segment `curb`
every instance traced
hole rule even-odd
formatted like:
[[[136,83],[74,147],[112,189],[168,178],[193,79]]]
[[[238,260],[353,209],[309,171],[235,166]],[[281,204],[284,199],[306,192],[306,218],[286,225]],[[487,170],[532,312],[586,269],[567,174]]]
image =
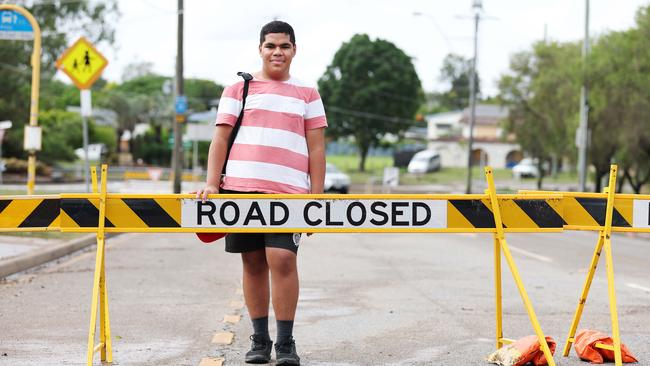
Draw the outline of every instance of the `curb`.
[[[0,260],[0,279],[4,278],[11,275],[43,264],[74,252],[96,243],[96,234],[89,234],[89,235],[78,238],[52,247],[44,250],[37,250],[21,255],[4,260]]]

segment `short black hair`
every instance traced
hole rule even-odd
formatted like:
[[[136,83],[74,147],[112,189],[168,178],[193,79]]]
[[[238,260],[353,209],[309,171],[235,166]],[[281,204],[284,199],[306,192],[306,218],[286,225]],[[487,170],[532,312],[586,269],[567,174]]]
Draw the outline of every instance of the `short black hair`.
[[[270,22],[263,26],[260,32],[260,45],[264,43],[265,39],[265,35],[271,33],[283,33],[289,35],[291,43],[295,46],[295,34],[292,26],[287,23],[282,21],[275,20]]]

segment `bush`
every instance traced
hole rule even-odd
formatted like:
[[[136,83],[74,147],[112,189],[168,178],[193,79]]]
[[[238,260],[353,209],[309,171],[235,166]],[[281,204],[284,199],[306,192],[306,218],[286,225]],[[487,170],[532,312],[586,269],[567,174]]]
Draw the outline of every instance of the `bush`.
[[[76,113],[57,110],[49,110],[41,113],[39,119],[39,123],[42,127],[42,150],[38,153],[39,159],[47,163],[52,163],[56,161],[73,161],[77,158],[74,152],[75,148],[82,146],[82,121],[80,116]]]
[[[132,151],[133,157],[136,161],[140,159],[146,164],[165,166],[170,166],[172,150],[168,142],[167,133],[161,131],[160,136],[157,136],[155,131],[150,130],[143,135],[139,135],[132,140]]]
[[[28,162],[29,161],[15,158],[7,158],[2,160],[4,160],[6,169],[4,173],[11,174],[16,174],[27,175]],[[37,154],[36,169],[36,174],[39,175],[47,176],[51,175],[52,169],[44,163],[38,159],[38,155]]]

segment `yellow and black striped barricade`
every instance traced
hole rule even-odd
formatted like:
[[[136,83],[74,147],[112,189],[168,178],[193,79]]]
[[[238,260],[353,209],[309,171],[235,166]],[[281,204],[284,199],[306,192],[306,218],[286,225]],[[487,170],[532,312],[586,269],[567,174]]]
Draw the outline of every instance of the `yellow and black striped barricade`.
[[[24,231],[59,231],[60,200],[59,195],[49,195],[33,196],[4,196],[0,197],[0,231],[11,231],[15,232]]]
[[[555,363],[505,239],[506,232],[562,232],[564,223],[562,195],[553,193],[533,194],[496,194],[491,168],[485,169],[489,188],[485,194],[457,195],[212,195],[204,202],[189,194],[168,194],[154,195],[132,194],[110,194],[106,192],[106,167],[102,166],[101,190],[97,185],[96,174],[93,174],[93,194],[62,194],[51,199],[58,200],[59,217],[37,229],[56,229],[67,232],[97,232],[98,244],[93,289],[91,318],[88,343],[88,365],[92,364],[94,353],[101,351],[101,360],[112,362],[112,358],[104,263],[104,232],[329,232],[389,233],[394,232],[463,233],[494,233],[496,329],[496,347],[513,341],[503,337],[502,323],[501,258],[502,252],[507,262],[545,356],[551,366]],[[100,344],[94,345],[98,305],[100,318]],[[17,226],[15,219],[10,225]],[[34,202],[35,207],[43,204]]]
[[[611,232],[650,232],[650,195],[616,194],[612,187],[616,187],[617,165],[612,165],[610,170],[609,185],[605,188],[604,193],[591,193],[561,192],[564,203],[564,213],[563,217],[565,230],[576,230],[599,231],[599,236],[591,260],[589,269],[568,334],[562,356],[567,357],[570,351],[571,346],[575,341],[575,335],[601,254],[605,248],[605,260],[608,284],[608,293],[612,330],[613,346],[597,344],[597,347],[614,351],[616,366],[622,365],[620,332],[619,328],[615,288],[611,236]],[[520,191],[524,194],[538,194],[547,192],[531,191]]]

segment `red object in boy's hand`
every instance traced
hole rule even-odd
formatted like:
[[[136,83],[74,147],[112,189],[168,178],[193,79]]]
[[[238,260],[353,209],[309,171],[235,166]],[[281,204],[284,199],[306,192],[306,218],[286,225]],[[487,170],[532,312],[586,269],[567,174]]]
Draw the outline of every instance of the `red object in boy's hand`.
[[[197,237],[203,242],[207,244],[209,244],[226,236],[228,234],[224,233],[196,233]]]

